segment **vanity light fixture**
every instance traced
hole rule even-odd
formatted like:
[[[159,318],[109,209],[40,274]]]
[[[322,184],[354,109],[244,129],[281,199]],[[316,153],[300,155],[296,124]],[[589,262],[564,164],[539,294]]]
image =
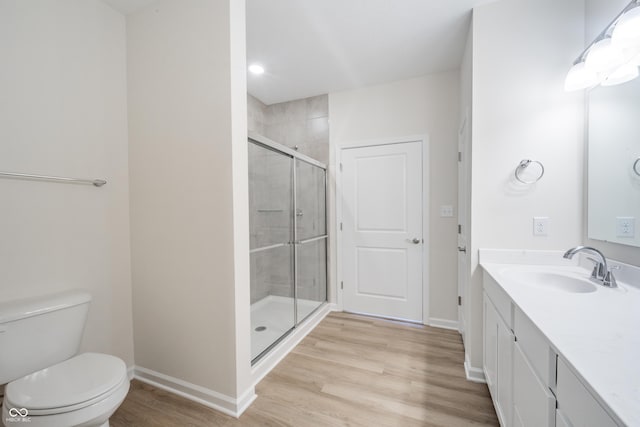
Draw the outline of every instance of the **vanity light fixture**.
[[[264,73],[265,71],[264,67],[258,64],[251,64],[248,68],[248,69],[252,74],[256,75],[260,75]]]
[[[589,50],[584,61],[586,68],[598,74],[606,75],[614,70],[621,64],[625,63],[625,58],[621,49],[616,45],[612,43],[612,39],[610,37],[606,37],[594,43]]]
[[[578,62],[572,66],[567,75],[565,82],[565,91],[572,91],[584,89],[597,85],[599,82],[598,74],[592,71],[587,69],[584,62]]]
[[[608,75],[601,83],[602,86],[611,86],[624,83],[633,80],[639,76],[638,66],[630,63],[621,66],[613,72]]]
[[[636,7],[629,10],[621,16],[612,32],[611,36],[613,43],[623,49],[628,48],[636,50],[640,50],[640,7]]]
[[[624,9],[577,58],[568,73],[565,82],[565,91],[572,91],[590,88],[600,84],[604,86],[609,86],[624,83],[637,78],[639,74],[640,58],[640,0],[632,0]]]

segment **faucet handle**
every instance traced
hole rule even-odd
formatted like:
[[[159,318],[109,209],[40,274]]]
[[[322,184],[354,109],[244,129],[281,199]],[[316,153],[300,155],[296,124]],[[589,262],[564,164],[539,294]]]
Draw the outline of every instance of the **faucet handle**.
[[[595,259],[590,257],[586,257],[587,260],[591,261],[595,264],[591,275],[591,278],[596,279],[604,279],[606,275],[606,273],[604,270],[604,264],[599,261]]]
[[[611,288],[615,288],[617,287],[617,283],[615,278],[612,272],[611,271],[607,271],[603,279],[603,285]]]

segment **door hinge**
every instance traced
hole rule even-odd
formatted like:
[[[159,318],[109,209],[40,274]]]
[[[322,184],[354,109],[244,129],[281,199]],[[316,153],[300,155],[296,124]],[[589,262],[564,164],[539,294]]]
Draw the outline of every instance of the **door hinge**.
[[[458,296],[458,306],[461,306],[462,304],[462,297],[460,296]]]
[[[459,151],[458,154],[458,162],[461,162],[462,160],[462,152]]]
[[[343,169],[343,165],[341,162],[339,165],[339,169],[342,173]]]
[[[462,225],[460,224],[458,224],[458,234],[461,234],[462,232]]]
[[[340,231],[344,230],[343,229],[343,224],[341,221],[340,226]]]
[[[341,282],[341,289],[345,288],[344,287],[344,284],[342,280]]]

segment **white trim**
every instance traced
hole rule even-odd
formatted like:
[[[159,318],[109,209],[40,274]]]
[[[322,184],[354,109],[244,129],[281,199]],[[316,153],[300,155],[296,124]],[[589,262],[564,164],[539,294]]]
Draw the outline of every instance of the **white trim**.
[[[135,376],[135,365],[131,366],[130,365],[127,369],[127,376],[130,382]]]
[[[335,248],[336,276],[335,290],[337,310],[344,311],[343,300],[343,295],[342,284],[343,280],[342,267],[342,258],[341,260],[343,237],[341,227],[343,203],[342,186],[342,170],[341,166],[342,158],[342,148],[336,147],[334,171],[335,171],[335,192],[334,196],[335,208],[335,226],[336,244]]]
[[[458,331],[459,333],[459,322],[454,320],[443,319],[437,318],[429,318],[429,322],[428,325],[432,327]]]
[[[134,371],[134,378],[140,381],[183,397],[236,418],[240,416],[256,398],[255,392],[253,386],[248,389],[237,398],[232,397],[198,385],[145,368],[139,366],[135,366]]]
[[[430,201],[429,160],[430,151],[429,136],[425,134],[400,137],[394,137],[378,139],[354,141],[344,145],[337,147],[335,159],[336,183],[335,197],[336,209],[336,264],[337,280],[335,285],[337,298],[337,308],[340,312],[344,309],[343,302],[343,291],[339,284],[343,281],[342,266],[342,234],[340,228],[343,204],[342,189],[342,173],[340,166],[342,162],[343,152],[346,149],[360,148],[370,146],[387,145],[414,142],[420,142],[423,156],[422,163],[422,205],[423,209],[422,222],[422,235],[424,240],[423,249],[422,284],[423,288],[422,321],[423,325],[429,325],[429,293],[430,289],[429,282],[430,267],[429,262],[430,247],[429,210]]]
[[[309,316],[302,324],[297,327],[286,337],[272,349],[252,367],[251,372],[253,388],[286,356],[291,352],[300,341],[305,337],[332,311],[337,311],[336,304],[326,303],[316,311]]]
[[[468,358],[467,354],[465,352],[465,358],[464,367],[467,380],[474,382],[481,383],[486,383],[484,372],[482,368],[472,367]]]
[[[423,135],[422,140],[423,163],[422,166],[422,192],[423,214],[422,235],[423,233],[423,267],[422,271],[423,277],[423,323],[426,323],[429,318],[430,308],[430,265],[429,261],[431,246],[429,221],[430,195],[430,183],[429,179],[430,175],[430,147],[428,135]]]

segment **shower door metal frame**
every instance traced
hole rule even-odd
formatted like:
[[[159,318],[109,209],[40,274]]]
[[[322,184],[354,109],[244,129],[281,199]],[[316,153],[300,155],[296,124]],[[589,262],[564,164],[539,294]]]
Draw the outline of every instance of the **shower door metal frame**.
[[[253,143],[257,145],[280,153],[287,157],[292,158],[292,190],[293,206],[292,211],[293,219],[292,223],[293,231],[292,236],[293,240],[288,244],[293,246],[293,285],[294,313],[294,326],[286,332],[259,354],[250,362],[254,364],[266,355],[278,344],[302,323],[328,302],[328,284],[329,278],[328,263],[329,255],[327,201],[327,166],[320,162],[299,152],[267,138],[259,134],[253,132],[249,132],[248,137],[248,143]],[[296,160],[300,160],[304,162],[320,168],[324,171],[324,235],[318,236],[298,241],[297,219],[297,165]],[[325,240],[325,299],[303,319],[298,319],[298,257],[297,253],[299,244],[310,243],[318,240]],[[264,250],[269,248],[260,248],[259,250]],[[252,253],[257,250],[250,250]]]

